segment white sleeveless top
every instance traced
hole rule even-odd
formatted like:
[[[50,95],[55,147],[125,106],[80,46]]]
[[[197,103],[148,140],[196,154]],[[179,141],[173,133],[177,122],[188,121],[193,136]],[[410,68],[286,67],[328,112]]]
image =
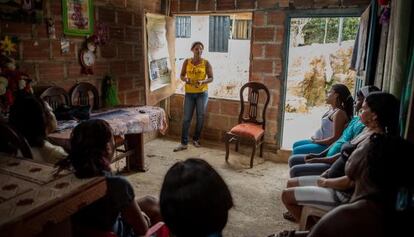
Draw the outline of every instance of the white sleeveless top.
[[[333,109],[335,110],[330,110],[325,113],[322,117],[321,122],[321,126],[315,133],[313,137],[318,140],[325,139],[332,136],[334,132],[333,129],[333,121],[330,117],[339,109]]]

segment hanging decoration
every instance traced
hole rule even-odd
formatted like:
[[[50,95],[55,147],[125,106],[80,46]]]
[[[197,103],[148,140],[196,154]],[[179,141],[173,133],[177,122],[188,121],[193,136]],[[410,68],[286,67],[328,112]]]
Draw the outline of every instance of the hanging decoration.
[[[27,74],[23,73],[19,70],[17,65],[15,59],[2,54],[0,56],[0,105],[2,113],[7,113],[10,106],[13,104],[16,93],[22,92],[25,93],[33,93],[32,84],[32,80]]]
[[[110,76],[108,75],[104,78],[102,86],[103,100],[105,106],[108,107],[113,107],[117,105],[119,105],[119,100],[116,85],[116,81]]]
[[[47,31],[49,39],[56,39],[56,35],[55,22],[53,18],[52,17],[48,17],[46,20],[47,27]]]
[[[6,36],[0,40],[0,53],[2,53],[10,56],[11,55],[15,53],[17,53],[17,45],[18,41],[17,37],[12,37]]]
[[[80,55],[80,61],[82,68],[81,73],[84,74],[93,74],[93,66],[95,63],[96,57],[95,57],[96,43],[95,44],[96,38],[94,37],[90,37],[86,40],[84,49],[82,49],[79,55]]]
[[[98,45],[104,45],[109,42],[109,29],[107,25],[105,23],[97,22],[95,25],[94,35],[91,37],[96,37],[96,42],[94,42]]]

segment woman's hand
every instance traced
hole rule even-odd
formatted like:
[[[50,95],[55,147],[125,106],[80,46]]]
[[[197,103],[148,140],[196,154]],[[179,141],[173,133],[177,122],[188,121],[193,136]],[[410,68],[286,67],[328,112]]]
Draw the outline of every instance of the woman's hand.
[[[327,187],[327,179],[322,177],[318,179],[317,184],[319,187]]]

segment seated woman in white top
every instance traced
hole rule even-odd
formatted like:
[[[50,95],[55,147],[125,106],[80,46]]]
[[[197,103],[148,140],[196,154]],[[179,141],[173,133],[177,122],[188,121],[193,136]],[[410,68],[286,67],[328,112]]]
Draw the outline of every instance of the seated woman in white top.
[[[34,160],[46,162],[53,164],[67,156],[67,154],[62,147],[54,145],[47,141],[47,134],[54,131],[57,125],[56,119],[49,105],[45,102],[37,98],[31,94],[19,94],[10,109],[9,123],[23,135],[30,144]]]
[[[353,98],[348,88],[342,84],[334,84],[329,91],[326,98],[326,103],[332,108],[323,115],[321,122],[321,126],[310,139],[300,140],[293,144],[293,148],[292,155],[301,154],[320,153],[337,140],[341,135],[347,124],[353,116]]]

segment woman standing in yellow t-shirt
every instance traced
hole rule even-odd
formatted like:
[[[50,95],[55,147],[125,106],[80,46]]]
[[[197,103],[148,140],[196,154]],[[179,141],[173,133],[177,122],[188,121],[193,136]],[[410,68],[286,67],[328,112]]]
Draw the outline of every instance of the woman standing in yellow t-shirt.
[[[187,149],[188,139],[188,135],[194,109],[196,109],[196,127],[193,139],[194,146],[199,147],[200,145],[199,141],[204,119],[204,115],[207,107],[208,99],[208,83],[213,82],[213,75],[212,68],[209,62],[201,57],[205,45],[198,41],[192,44],[191,49],[193,53],[193,57],[185,60],[182,67],[180,78],[185,84],[185,89],[184,112],[182,128],[181,144],[173,150],[175,151],[179,151]]]

